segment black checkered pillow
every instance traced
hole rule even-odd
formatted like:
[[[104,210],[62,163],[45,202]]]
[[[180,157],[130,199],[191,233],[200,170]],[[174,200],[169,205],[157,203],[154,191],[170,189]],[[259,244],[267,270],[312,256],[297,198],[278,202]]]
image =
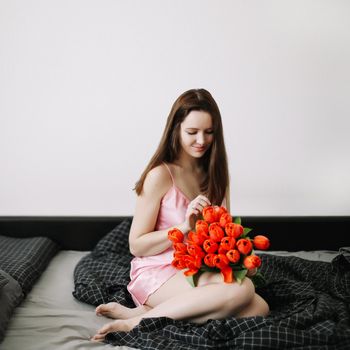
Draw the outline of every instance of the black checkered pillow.
[[[96,253],[99,252],[104,252],[115,253],[123,255],[125,254],[128,255],[129,253],[129,244],[128,240],[131,223],[131,219],[125,219],[119,224],[110,232],[107,234],[98,242],[93,251]]]
[[[1,288],[5,286],[8,282],[8,280],[5,276],[0,273],[0,291],[1,289]]]
[[[18,304],[22,301],[23,297],[22,290],[19,284],[7,273],[0,269],[0,280],[6,281],[4,285],[0,286],[0,342],[3,340],[8,323],[12,315],[14,310]]]
[[[74,297],[83,302],[94,305],[115,301],[131,307],[134,305],[126,288],[129,281],[130,262],[132,257],[129,251],[128,239],[131,223],[131,219],[126,219],[100,240],[91,253],[81,259],[76,266],[74,273],[74,279],[75,287],[73,293]]]
[[[8,237],[0,235],[0,268],[10,275],[14,279],[18,282],[25,295],[29,292],[36,281],[45,269],[50,261],[59,250],[59,246],[49,238],[43,237],[19,238]]]

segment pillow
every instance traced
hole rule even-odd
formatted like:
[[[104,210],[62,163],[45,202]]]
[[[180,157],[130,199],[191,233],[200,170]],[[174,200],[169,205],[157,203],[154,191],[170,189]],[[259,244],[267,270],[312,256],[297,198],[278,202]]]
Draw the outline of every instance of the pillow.
[[[1,289],[1,288],[5,286],[9,281],[7,277],[4,275],[0,273],[0,291]]]
[[[6,280],[6,284],[0,287],[0,342],[3,340],[5,331],[7,327],[10,318],[16,306],[22,301],[23,297],[22,290],[19,284],[12,277],[2,270],[0,270],[0,280]]]
[[[46,237],[16,238],[4,236],[0,236],[0,268],[18,282],[21,287],[24,294],[28,293],[38,278],[43,272],[50,261],[55,255],[59,249],[58,245],[50,239]]]
[[[129,282],[130,264],[132,257],[129,251],[128,239],[131,223],[131,219],[125,219],[109,233],[98,242],[93,251],[79,261],[74,271],[74,286],[73,296],[80,301],[96,306],[102,303],[106,303],[112,301],[118,302],[130,307],[134,306],[133,302],[126,288]]]
[[[334,270],[339,270],[337,269],[343,270],[344,273],[348,271],[350,271],[350,247],[341,247],[339,250],[339,254],[331,261]]]
[[[131,219],[125,219],[119,224],[110,232],[100,239],[93,250],[95,253],[102,252],[111,252],[119,254],[130,254],[129,247],[129,233],[131,225]]]

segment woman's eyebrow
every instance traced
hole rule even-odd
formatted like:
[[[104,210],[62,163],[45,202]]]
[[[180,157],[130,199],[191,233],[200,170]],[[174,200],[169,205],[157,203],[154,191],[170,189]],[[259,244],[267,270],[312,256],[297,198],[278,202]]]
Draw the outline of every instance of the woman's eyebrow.
[[[196,131],[201,129],[191,127],[187,127],[187,128],[184,129],[187,130],[191,130]],[[210,130],[214,129],[211,127],[209,128],[203,129],[206,130]]]

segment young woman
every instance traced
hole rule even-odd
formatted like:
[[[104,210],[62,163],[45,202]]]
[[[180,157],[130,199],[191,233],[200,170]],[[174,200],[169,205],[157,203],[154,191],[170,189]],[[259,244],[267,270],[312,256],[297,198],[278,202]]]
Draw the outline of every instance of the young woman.
[[[136,185],[137,201],[129,238],[130,250],[135,257],[132,261],[128,289],[137,307],[130,309],[116,303],[102,304],[96,308],[96,314],[116,319],[102,327],[92,339],[98,341],[103,340],[107,333],[118,331],[129,331],[139,323],[142,318],[163,317],[186,320],[202,324],[209,319],[221,319],[229,316],[242,317],[267,315],[269,311],[268,305],[255,291],[253,283],[248,277],[241,283],[224,283],[221,274],[209,272],[202,273],[199,278],[197,287],[193,288],[187,281],[182,271],[176,270],[171,264],[173,257],[172,243],[168,239],[168,231],[176,227],[186,234],[193,228],[198,215],[207,205],[226,205],[228,210],[229,194],[229,180],[227,160],[220,111],[215,101],[209,92],[203,89],[194,89],[185,92],[176,100],[170,112],[163,135],[158,148]]]

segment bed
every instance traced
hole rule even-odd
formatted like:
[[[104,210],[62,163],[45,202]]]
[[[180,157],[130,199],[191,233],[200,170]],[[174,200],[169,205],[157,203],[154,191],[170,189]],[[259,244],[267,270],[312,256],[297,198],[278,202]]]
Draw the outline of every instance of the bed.
[[[267,283],[258,290],[269,302],[271,309],[270,316],[240,319],[211,320],[200,326],[184,321],[175,321],[167,318],[145,319],[129,333],[112,333],[107,336],[107,343],[90,342],[90,338],[108,318],[94,316],[94,307],[102,302],[117,301],[128,306],[134,306],[125,288],[128,281],[128,268],[131,257],[128,248],[127,236],[132,217],[0,217],[0,350],[27,349],[107,349],[111,348],[130,349],[286,349],[350,349],[350,250],[349,229],[350,217],[242,217],[243,226],[253,227],[253,234],[266,234],[273,244],[268,252],[258,252],[263,262],[261,270]]]

